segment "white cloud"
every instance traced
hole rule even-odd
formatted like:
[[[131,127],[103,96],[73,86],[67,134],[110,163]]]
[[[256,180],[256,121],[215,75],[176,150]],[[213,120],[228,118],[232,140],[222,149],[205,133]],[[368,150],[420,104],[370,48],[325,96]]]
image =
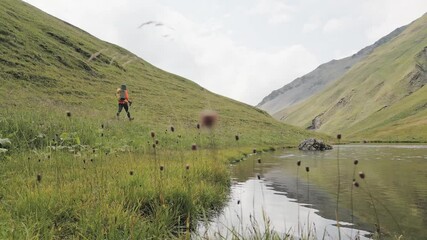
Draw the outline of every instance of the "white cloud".
[[[312,32],[318,29],[319,29],[320,25],[318,22],[308,22],[310,23],[306,23],[303,25],[303,29],[302,31],[303,33],[307,33]]]
[[[185,55],[187,55],[186,69],[193,69],[192,79],[208,89],[239,100],[252,104],[256,104],[273,89],[283,86],[284,82],[288,82],[314,68],[318,63],[315,56],[301,45],[295,45],[284,48],[278,51],[270,52],[259,49],[252,49],[239,45],[231,39],[220,25],[215,28],[194,22],[179,13],[172,11],[167,11],[161,18],[168,22],[175,22],[179,27],[177,30],[178,36],[173,48],[168,54],[172,56],[177,55],[176,51],[185,50]],[[191,78],[181,67],[175,69],[173,61],[165,64],[168,70]]]
[[[295,8],[287,4],[286,4],[284,0],[257,0],[257,4],[251,9],[247,12],[250,13],[248,14],[265,16],[268,18],[268,22],[272,24],[278,24],[287,22],[291,19],[291,15],[295,10]]]
[[[335,18],[328,20],[323,27],[323,31],[326,33],[330,33],[342,30],[343,29],[346,27],[349,27],[347,26],[348,24],[347,19],[345,19],[341,18],[341,19],[340,19]]]
[[[372,24],[366,30],[366,35],[371,41],[375,41],[389,33],[398,27],[408,24],[415,19],[422,16],[427,10],[427,1],[423,0],[394,1],[391,5],[389,0],[377,0],[373,1],[369,0],[362,0],[362,5],[363,13],[360,15],[368,22]]]

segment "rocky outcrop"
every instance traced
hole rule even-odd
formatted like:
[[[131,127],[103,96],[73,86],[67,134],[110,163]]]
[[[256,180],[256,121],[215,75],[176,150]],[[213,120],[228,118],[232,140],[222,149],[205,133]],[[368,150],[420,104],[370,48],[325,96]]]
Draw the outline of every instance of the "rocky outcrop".
[[[0,153],[4,153],[8,151],[8,148],[12,147],[11,146],[11,142],[8,138],[2,139],[0,137]]]
[[[319,129],[322,124],[322,122],[321,118],[323,114],[323,113],[317,116],[312,120],[312,124],[306,128],[308,129],[306,130],[315,130]]]
[[[300,149],[298,150],[309,151],[318,151],[331,150],[332,148],[332,146],[324,143],[323,142],[322,140],[318,140],[313,138],[309,139],[307,139],[300,143],[298,147]]]
[[[10,140],[8,138],[2,139],[0,137],[0,148],[8,148],[12,146],[10,145],[12,145]]]

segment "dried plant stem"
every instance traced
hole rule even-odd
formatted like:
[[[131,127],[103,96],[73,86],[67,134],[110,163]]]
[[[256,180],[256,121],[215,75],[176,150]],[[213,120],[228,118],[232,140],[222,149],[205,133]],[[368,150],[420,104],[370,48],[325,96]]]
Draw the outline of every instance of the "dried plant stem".
[[[362,188],[369,197],[373,208],[374,209],[374,213],[376,221],[376,231],[380,236],[381,234],[381,230],[380,223],[377,211],[375,204],[374,199],[369,189],[369,187],[366,180],[363,177],[362,179],[363,181],[366,186],[366,190],[363,188]]]
[[[339,149],[340,144],[340,140],[341,136],[339,135],[338,139],[337,154],[337,191],[336,210],[336,219],[337,223],[338,235],[339,239],[341,239],[341,235],[339,219],[339,208],[340,190],[340,158],[339,153],[340,147]]]

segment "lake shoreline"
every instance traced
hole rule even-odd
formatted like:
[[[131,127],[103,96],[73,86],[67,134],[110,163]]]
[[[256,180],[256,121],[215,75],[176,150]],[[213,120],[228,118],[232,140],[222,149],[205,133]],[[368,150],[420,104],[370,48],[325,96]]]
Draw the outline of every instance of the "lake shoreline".
[[[355,206],[358,228],[375,232],[374,224],[375,222],[372,210],[367,211],[370,202],[366,187],[367,181],[372,192],[384,235],[399,236],[399,231],[392,219],[414,219],[418,218],[407,214],[412,211],[406,208],[410,206],[417,206],[416,202],[422,200],[412,199],[416,203],[399,204],[399,199],[413,195],[408,193],[398,194],[407,190],[410,185],[416,188],[419,195],[427,197],[427,191],[423,190],[421,179],[423,175],[416,175],[411,178],[401,178],[399,173],[412,172],[407,170],[414,166],[417,172],[421,171],[427,162],[422,159],[427,159],[427,145],[417,144],[346,144],[344,145],[335,145],[335,149],[331,151],[321,152],[299,151],[294,148],[281,150],[275,152],[249,156],[246,160],[233,165],[233,174],[232,178],[235,183],[232,188],[242,188],[247,181],[252,181],[250,189],[243,188],[230,196],[228,206],[233,206],[240,213],[238,202],[241,204],[249,200],[239,195],[252,190],[253,183],[258,188],[264,188],[264,195],[271,186],[276,194],[287,196],[295,202],[297,198],[301,201],[301,206],[309,204],[310,208],[317,209],[318,213],[328,219],[334,220],[336,216],[333,212],[336,192],[336,160],[338,148],[340,153],[342,181],[342,202],[339,206],[344,209],[339,218],[351,223],[349,203],[350,191],[349,187],[352,183],[353,161],[358,158],[359,164],[355,173],[362,171],[366,174],[366,180],[360,179],[357,175],[356,180],[360,185],[359,189],[354,188]],[[423,231],[420,225],[410,225],[403,223],[404,237],[410,239]],[[299,192],[294,184],[297,174],[297,163],[301,159],[301,167]],[[310,167],[310,180],[308,185],[306,174],[304,170],[305,165]],[[278,209],[266,216],[273,219],[277,217],[277,212],[284,212]],[[303,193],[308,191],[307,186],[310,186],[310,198],[304,197]],[[272,208],[271,203],[261,201],[260,205]],[[417,212],[427,211],[419,206]],[[262,159],[262,164],[257,163],[257,159]],[[405,187],[399,189],[400,183]],[[227,228],[234,228],[233,224]],[[383,207],[388,206],[388,211]],[[385,179],[379,180],[380,176]],[[256,193],[261,196],[262,192]],[[395,168],[400,171],[391,170]],[[317,202],[322,199],[326,201]]]

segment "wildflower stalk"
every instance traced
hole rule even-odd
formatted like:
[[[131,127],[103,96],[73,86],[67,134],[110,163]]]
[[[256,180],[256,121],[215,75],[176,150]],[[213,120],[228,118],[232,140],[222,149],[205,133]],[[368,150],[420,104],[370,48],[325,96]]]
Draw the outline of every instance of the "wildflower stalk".
[[[367,193],[369,197],[373,208],[376,221],[376,231],[380,236],[381,234],[381,230],[380,223],[377,211],[375,204],[374,199],[369,189],[369,187],[366,180],[365,181],[365,176],[363,172],[360,172],[359,175],[360,177],[363,181],[366,186],[366,190],[365,190],[362,188],[365,192],[366,193]]]
[[[163,189],[163,176],[164,166],[162,165],[161,164],[159,168],[160,170],[160,175],[159,192],[160,204],[164,205]]]
[[[339,219],[339,206],[340,188],[340,164],[339,151],[340,141],[342,136],[340,135],[342,134],[338,134],[337,137],[338,141],[337,154],[337,191],[336,210],[336,219],[337,223],[338,235],[339,239],[341,239],[341,235]]]
[[[300,159],[297,163],[297,167],[296,182],[296,196],[298,208],[298,234],[300,234],[300,212],[299,195],[298,197],[299,191],[299,170],[301,163]]]
[[[309,167],[306,167],[307,179],[307,204],[310,204],[309,196],[310,196],[309,194],[310,190],[309,173],[310,170]],[[307,228],[308,240],[310,237],[310,221],[309,219],[310,213],[308,213],[307,220]]]
[[[354,184],[356,176],[356,167],[358,163],[358,160],[355,160],[354,163],[353,173],[352,180],[350,195],[351,214],[351,219],[352,227],[351,227],[353,231],[354,225],[354,209],[353,194]]]
[[[387,212],[389,214],[396,225],[398,227],[400,234],[403,234],[403,230],[402,230],[400,225],[394,216],[386,205],[378,199],[376,198],[372,195],[371,196],[373,200],[378,202]]]
[[[187,188],[187,193],[190,199],[192,199],[191,186],[189,175],[190,165],[187,164],[186,167],[185,176],[185,180]],[[189,207],[186,220],[186,239],[190,239],[191,237],[190,230],[191,212]],[[191,204],[192,206],[192,203]]]

